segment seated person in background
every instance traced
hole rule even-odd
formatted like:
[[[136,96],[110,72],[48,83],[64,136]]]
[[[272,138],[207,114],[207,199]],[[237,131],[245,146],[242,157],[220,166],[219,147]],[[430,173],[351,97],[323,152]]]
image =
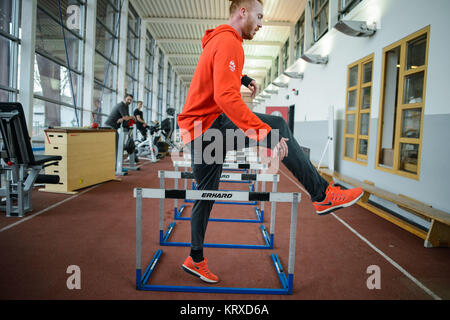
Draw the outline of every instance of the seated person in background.
[[[134,115],[136,119],[136,126],[142,135],[144,141],[147,137],[147,124],[144,120],[143,111],[142,112],[143,103],[142,101],[138,101],[137,103],[137,107],[134,111]]]

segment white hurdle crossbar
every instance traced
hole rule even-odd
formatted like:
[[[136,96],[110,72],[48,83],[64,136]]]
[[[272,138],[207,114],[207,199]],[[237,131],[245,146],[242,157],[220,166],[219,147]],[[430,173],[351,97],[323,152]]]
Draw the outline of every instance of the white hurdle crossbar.
[[[133,194],[136,200],[136,290],[159,291],[197,292],[232,293],[257,294],[292,294],[293,290],[293,283],[295,259],[295,254],[298,207],[301,197],[300,193],[280,193],[258,192],[228,191],[183,190],[135,188]],[[288,269],[288,277],[286,277],[280,262],[276,254],[271,255],[273,261],[282,286],[282,289],[252,288],[212,287],[211,286],[205,287],[162,285],[148,285],[147,283],[162,253],[162,250],[158,250],[143,274],[142,272],[142,200],[145,198],[160,199],[160,203],[166,199],[179,199],[202,200],[211,201],[219,198],[228,201],[253,201],[251,200],[291,203],[291,214]],[[160,206],[160,218],[163,213]]]

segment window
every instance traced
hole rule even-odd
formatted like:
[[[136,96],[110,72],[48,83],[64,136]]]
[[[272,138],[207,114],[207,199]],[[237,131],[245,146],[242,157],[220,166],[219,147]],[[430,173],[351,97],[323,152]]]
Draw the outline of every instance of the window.
[[[295,27],[295,59],[298,59],[303,55],[304,51],[304,38],[305,22],[305,18],[304,13],[300,18]]]
[[[33,131],[33,139],[42,142],[44,138],[43,129],[48,126],[82,126],[81,119],[81,106],[83,87],[84,27],[84,1],[73,1],[61,0],[61,8],[53,2],[42,0],[37,0],[36,50],[34,77]],[[67,14],[69,5],[77,8],[73,15]],[[62,16],[60,19],[60,11]]]
[[[272,75],[271,82],[275,80],[279,75],[279,57],[278,55],[275,59],[274,66],[272,71]]]
[[[134,97],[131,107],[132,110],[136,109],[137,105],[138,89],[139,61],[140,29],[140,19],[136,12],[130,3],[129,8],[128,22],[127,39],[127,56],[126,79],[126,92],[133,95]]]
[[[373,54],[348,66],[346,100],[346,104],[343,155],[343,159],[353,161],[367,165],[368,156],[369,134],[370,117],[372,89]]]
[[[346,15],[358,5],[362,0],[339,0],[339,19],[341,19],[345,17],[345,15]]]
[[[96,40],[94,68],[94,86],[93,103],[95,107],[93,118],[97,123],[102,124],[107,118],[113,107],[117,102],[117,83],[118,43],[120,11],[120,0],[97,0],[97,6],[96,29]]]
[[[427,27],[383,49],[383,56],[380,110],[378,134],[377,163],[377,168],[411,178],[419,179],[424,107],[427,72],[427,65],[429,34],[430,27]]]
[[[328,30],[328,20],[329,4],[329,0],[312,0],[313,30],[313,38],[314,42],[318,41]]]
[[[19,36],[21,1],[6,0],[0,2],[0,64],[2,67],[2,71],[0,74],[0,102],[17,101],[18,85],[18,56],[20,40],[19,41]]]
[[[153,38],[147,30],[146,37],[146,43],[145,66],[144,89],[144,108],[146,109],[144,113],[147,116],[146,121],[148,122],[152,120],[152,104],[153,100],[152,96],[153,88],[153,75],[155,47],[155,42]]]
[[[286,70],[288,68],[289,60],[289,37],[288,39],[285,43],[282,49],[283,61],[283,68],[282,72]]]

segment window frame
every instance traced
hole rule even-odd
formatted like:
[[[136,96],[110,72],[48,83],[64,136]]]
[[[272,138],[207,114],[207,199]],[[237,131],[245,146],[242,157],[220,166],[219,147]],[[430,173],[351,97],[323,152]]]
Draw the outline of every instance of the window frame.
[[[430,25],[421,29],[384,48],[382,52],[382,71],[380,91],[380,99],[377,144],[376,159],[376,169],[408,178],[419,180],[420,176],[424,115],[426,99],[426,89],[429,51],[430,33]],[[386,73],[386,53],[396,47],[400,47],[400,64],[397,84],[398,88],[396,102],[395,127],[393,141],[393,149],[394,151],[392,168],[380,164],[380,158],[382,146],[383,121],[380,120],[384,118],[384,109]],[[423,80],[422,102],[407,104],[403,103],[404,93],[404,83],[405,77],[422,72],[424,73]],[[426,45],[424,61],[424,65],[417,68],[412,68],[406,71],[407,55],[407,43],[426,34]],[[421,109],[419,138],[409,138],[401,137],[402,119],[403,111],[409,109],[417,109]],[[416,173],[405,171],[400,169],[401,143],[418,144],[417,169]]]
[[[21,44],[21,40],[19,37],[19,22],[21,18],[21,12],[20,14],[21,5],[20,1],[11,1],[11,14],[12,32],[7,32],[0,29],[0,39],[10,42],[9,55],[9,66],[8,85],[0,84],[0,90],[8,93],[8,101],[16,101],[19,93],[18,74],[19,76],[19,48]]]
[[[348,1],[346,5],[344,7],[342,6],[343,0],[339,0],[338,12],[339,14],[339,20],[341,20],[343,18],[353,10],[362,0],[352,0]]]
[[[295,28],[295,59],[300,59],[304,52],[304,48],[305,28],[305,13],[303,13],[297,22]]]
[[[325,28],[320,34],[320,29],[317,23],[317,20],[320,16],[323,10],[324,10],[327,6],[329,11],[329,6],[330,0],[322,0],[324,1],[316,11],[316,1],[321,1],[319,0],[312,0],[311,4],[311,8],[312,22],[313,43],[315,43],[321,39],[328,31],[329,27],[329,14],[327,14],[327,28]]]
[[[370,136],[370,116],[372,107],[373,85],[373,77],[374,53],[373,53],[347,66],[346,102],[345,106],[344,129],[343,156],[343,160],[351,161],[366,166],[368,165],[368,159]],[[369,87],[371,88],[370,97],[370,107],[362,110],[362,93],[364,89]],[[361,114],[369,114],[369,120],[367,136],[360,133],[361,125]],[[364,71],[363,66],[372,62],[371,79],[369,82],[363,83]],[[356,90],[356,103],[355,110],[348,111],[349,96],[349,92],[353,91]],[[354,133],[352,134],[347,133],[347,115],[355,115],[354,123],[355,121]],[[358,66],[358,73],[356,86],[350,86],[350,70],[356,66]],[[347,147],[346,142],[346,138],[353,138],[354,142],[353,147],[353,157],[346,156]],[[359,154],[359,144],[360,140],[367,140],[367,154]]]

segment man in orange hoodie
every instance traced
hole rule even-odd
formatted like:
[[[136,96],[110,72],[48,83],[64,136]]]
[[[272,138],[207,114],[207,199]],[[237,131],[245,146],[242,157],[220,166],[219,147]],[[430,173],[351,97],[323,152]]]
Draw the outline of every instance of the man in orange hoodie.
[[[239,149],[257,143],[271,149],[306,189],[310,195],[317,213],[324,214],[356,203],[364,192],[360,188],[344,190],[327,183],[320,175],[303,152],[283,118],[265,114],[254,114],[242,100],[240,89],[242,84],[246,85],[254,95],[257,90],[255,81],[245,76],[241,77],[244,63],[243,39],[251,40],[262,26],[263,10],[262,0],[231,0],[229,23],[212,30],[207,30],[202,40],[203,51],[201,55],[190,86],[183,111],[177,118],[181,137],[185,145],[190,146],[193,172],[199,190],[218,190],[222,169],[222,165],[227,151]],[[203,244],[209,216],[215,201],[195,201],[191,216],[191,251],[181,268],[208,283],[217,283],[220,279],[209,270],[207,260],[203,255]],[[205,156],[206,150],[211,151],[213,161]],[[241,141],[245,141],[236,147],[236,140]],[[217,136],[217,132],[221,133],[222,137]]]

